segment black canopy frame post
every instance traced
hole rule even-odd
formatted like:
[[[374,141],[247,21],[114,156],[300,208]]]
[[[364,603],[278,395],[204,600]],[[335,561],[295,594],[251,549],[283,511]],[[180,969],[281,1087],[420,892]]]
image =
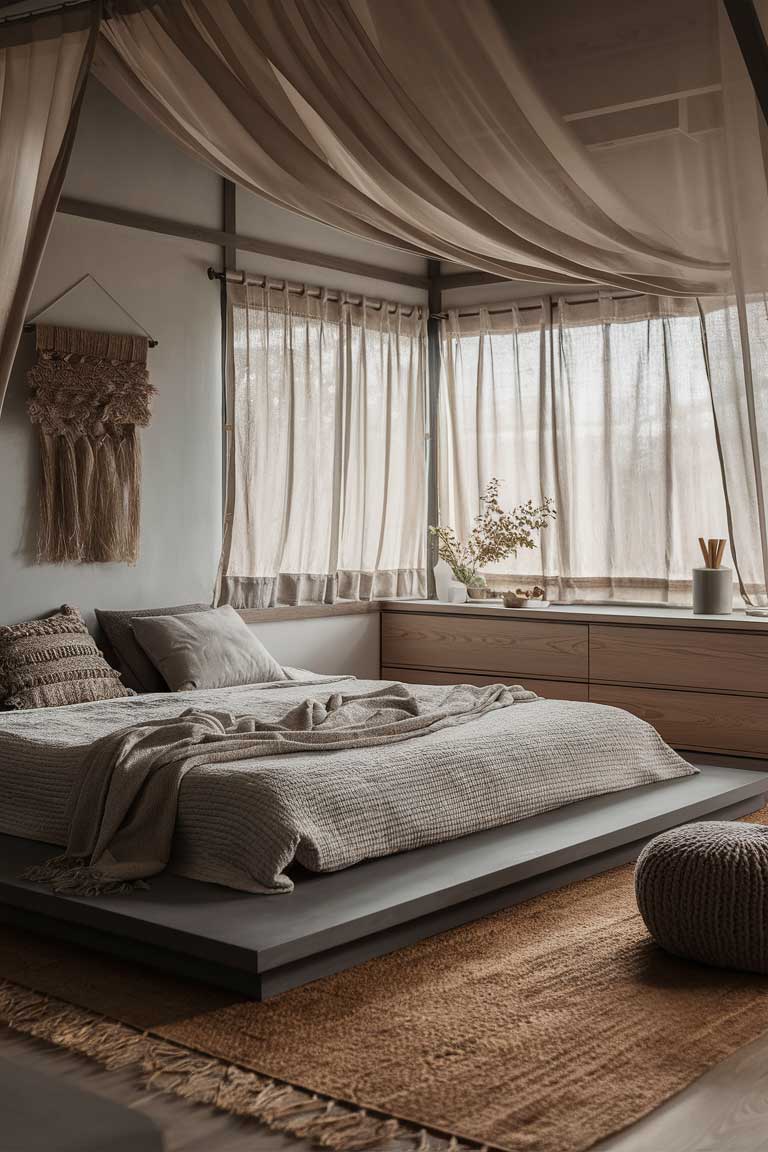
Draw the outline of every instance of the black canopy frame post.
[[[438,559],[437,540],[429,531],[429,526],[439,524],[438,483],[438,451],[439,407],[441,379],[441,333],[440,329],[442,309],[441,261],[429,259],[428,263],[427,392],[427,424],[426,435],[427,453],[427,595],[433,599],[436,594],[433,569]]]
[[[727,13],[752,83],[766,125],[768,125],[768,44],[753,0],[722,0]]]

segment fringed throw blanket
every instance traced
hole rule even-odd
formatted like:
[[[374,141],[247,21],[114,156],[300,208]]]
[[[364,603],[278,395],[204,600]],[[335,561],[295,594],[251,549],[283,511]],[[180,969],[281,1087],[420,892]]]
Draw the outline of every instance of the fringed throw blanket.
[[[423,711],[405,686],[397,683],[362,696],[333,694],[325,701],[307,698],[274,722],[226,713],[188,710],[176,719],[151,721],[114,732],[92,744],[85,757],[65,854],[29,871],[28,879],[49,883],[54,890],[77,895],[96,895],[129,890],[132,885],[163,870],[170,859],[180,785],[185,775],[193,768],[293,753],[331,752],[348,749],[375,749],[477,719],[494,710],[538,698],[519,686],[457,686],[447,694],[439,710]],[[261,872],[278,874],[286,861],[268,858],[275,848],[267,842],[253,848],[265,855]],[[284,805],[289,803],[290,779],[285,783]],[[395,840],[393,827],[392,852],[404,846]]]
[[[137,428],[149,424],[152,389],[147,375],[147,338],[37,325],[37,361],[27,378],[33,393],[27,405],[31,421],[39,425],[41,454],[40,515],[37,558],[39,562],[135,562],[138,554],[140,511],[140,447]]]

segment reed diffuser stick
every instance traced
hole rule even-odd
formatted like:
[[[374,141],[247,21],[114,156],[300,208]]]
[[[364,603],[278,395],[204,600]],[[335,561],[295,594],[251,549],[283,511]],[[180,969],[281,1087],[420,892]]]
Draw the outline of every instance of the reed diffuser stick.
[[[715,559],[715,567],[720,569],[727,541],[725,539],[721,539],[718,544],[718,548]]]
[[[710,538],[705,541],[704,537],[699,537],[698,541],[702,556],[704,560],[704,564],[707,569],[720,569],[724,553],[727,543],[727,539],[719,538]]]
[[[698,539],[703,558],[704,560],[705,566],[709,567],[709,559],[707,547],[705,541],[703,537],[699,537]]]

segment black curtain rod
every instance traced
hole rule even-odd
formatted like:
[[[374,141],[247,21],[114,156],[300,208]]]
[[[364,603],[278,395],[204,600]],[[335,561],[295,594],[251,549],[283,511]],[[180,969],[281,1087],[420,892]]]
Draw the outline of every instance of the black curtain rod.
[[[245,272],[231,271],[221,272],[209,266],[206,273],[210,280],[224,281],[242,286],[250,285],[269,289],[286,290],[291,294],[311,296],[316,299],[321,296],[324,290],[318,287],[308,286],[281,278],[273,278],[264,276],[250,277]],[[388,311],[396,312],[400,310],[404,315],[412,316],[423,306],[419,304],[404,305],[391,301],[375,300],[365,300],[365,307],[379,311],[386,307]],[[326,290],[328,300],[335,302],[345,303],[355,306],[363,306],[364,296],[331,290]]]
[[[600,297],[591,297],[586,299],[571,299],[565,298],[566,302],[571,306],[583,304],[594,304],[600,302]],[[626,300],[642,298],[646,293],[621,293],[612,295],[608,298]],[[505,314],[513,311],[515,305],[507,305],[498,309],[489,308],[485,309],[489,315]],[[542,309],[542,304],[527,304],[516,307],[519,312],[536,311]],[[456,315],[460,318],[480,316],[480,310],[464,311],[459,310]],[[440,319],[446,319],[450,313],[443,312],[435,315]],[[558,301],[552,301],[550,307],[553,312],[558,308]]]

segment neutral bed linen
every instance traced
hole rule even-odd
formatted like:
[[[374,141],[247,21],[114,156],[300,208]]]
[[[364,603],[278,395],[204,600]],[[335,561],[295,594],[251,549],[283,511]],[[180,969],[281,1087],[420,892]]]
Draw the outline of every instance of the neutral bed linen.
[[[518,820],[587,797],[690,774],[696,771],[672,751],[649,725],[621,710],[585,703],[536,700],[490,711],[472,720],[381,747],[302,753],[194,767],[184,777],[179,794],[171,869],[179,874],[253,892],[287,891],[293,885],[284,870],[294,861],[315,871],[332,871],[365,859],[412,848]],[[187,709],[255,716],[274,723],[291,707],[312,697],[323,702],[333,693],[365,695],[382,687],[382,682],[304,676],[277,684],[148,696],[0,716],[0,832],[66,845],[75,788],[88,744],[129,725],[178,716]],[[452,689],[448,686],[407,686],[423,711],[439,712]]]

